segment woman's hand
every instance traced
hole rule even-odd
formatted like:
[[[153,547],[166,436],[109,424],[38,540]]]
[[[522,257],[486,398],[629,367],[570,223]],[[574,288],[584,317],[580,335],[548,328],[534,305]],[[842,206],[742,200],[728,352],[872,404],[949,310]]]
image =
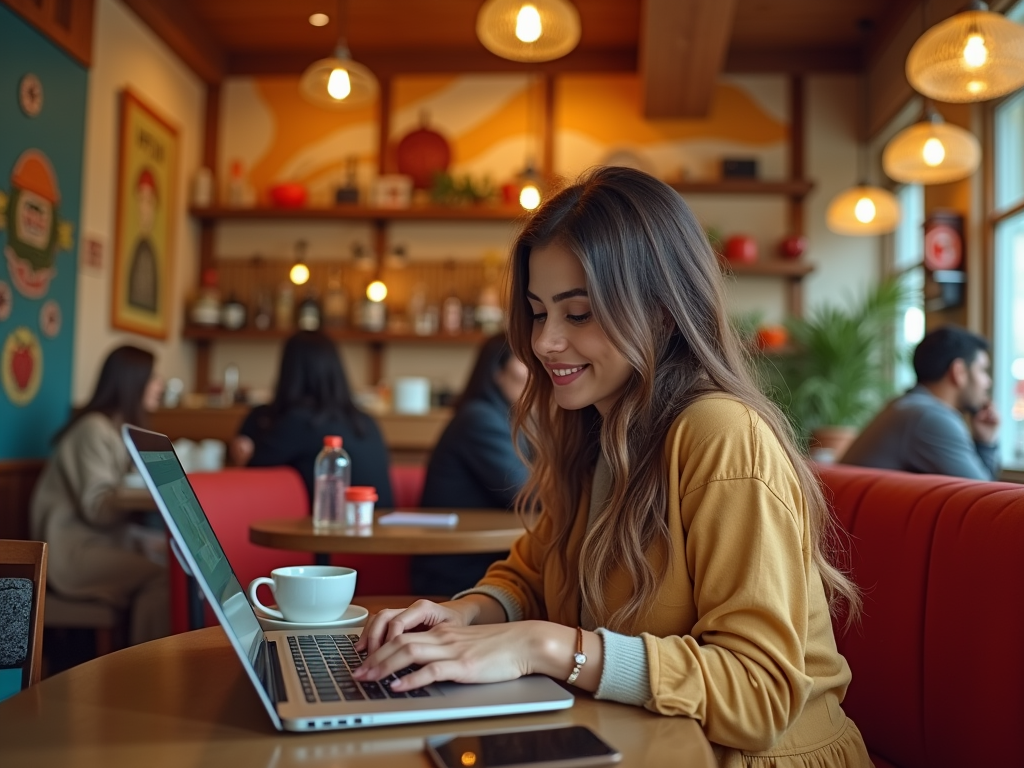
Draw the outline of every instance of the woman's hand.
[[[402,691],[419,688],[440,681],[453,681],[463,683],[482,683],[512,680],[535,671],[533,661],[539,655],[537,649],[546,636],[543,627],[557,627],[546,622],[530,621],[472,626],[461,625],[453,616],[453,621],[437,623],[425,632],[400,632],[370,654],[353,675],[357,680],[375,681],[385,679],[396,672],[415,664],[419,669],[393,681],[390,686],[393,690]],[[405,612],[410,613],[421,608],[410,620],[443,615],[427,608],[445,609],[421,600]]]
[[[454,626],[467,626],[471,624],[474,617],[466,605],[459,605],[455,602],[438,604],[421,598],[405,609],[385,609],[372,616],[355,646],[358,651],[366,651],[372,655],[385,643],[395,639],[404,633],[427,629],[446,624]]]

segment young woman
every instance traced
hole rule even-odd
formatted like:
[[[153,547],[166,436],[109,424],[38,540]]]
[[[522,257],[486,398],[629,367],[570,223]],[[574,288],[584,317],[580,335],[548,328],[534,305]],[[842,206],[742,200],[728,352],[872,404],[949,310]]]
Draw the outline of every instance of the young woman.
[[[475,588],[439,605],[420,600],[405,611],[386,610],[372,618],[359,643],[370,652],[357,676],[377,680],[414,662],[422,667],[392,685],[402,691],[440,680],[484,683],[542,672],[607,698],[698,720],[725,766],[871,766],[860,733],[840,707],[852,674],[834,639],[829,606],[842,602],[852,617],[860,607],[856,589],[825,556],[832,523],[815,477],[795,447],[786,422],[753,383],[726,314],[719,265],[694,215],[672,189],[644,173],[624,168],[602,168],[555,196],[536,213],[514,246],[510,322],[512,348],[531,368],[530,382],[517,407],[516,425],[528,436],[534,460],[520,503],[542,509],[537,525],[517,542],[508,560],[494,564]],[[579,643],[587,659],[576,659]]]
[[[512,509],[516,497],[526,480],[527,470],[516,451],[510,419],[512,404],[518,400],[526,385],[529,370],[511,351],[504,333],[485,340],[452,418],[431,454],[421,503],[422,507]],[[414,557],[411,566],[412,593],[422,595],[452,595],[477,583],[492,562],[503,557],[499,552],[461,555],[423,555]]]
[[[170,632],[168,587],[165,567],[146,556],[141,540],[133,535],[133,516],[117,503],[117,494],[132,462],[118,430],[123,423],[145,425],[147,412],[157,410],[162,386],[154,371],[154,356],[150,352],[131,346],[121,346],[107,355],[91,400],[54,436],[55,449],[43,471],[33,493],[30,516],[31,536],[49,544],[47,587],[67,597],[99,600],[130,611],[130,641],[135,644],[164,636]]]
[[[270,405],[257,407],[247,416],[230,447],[232,462],[237,465],[262,466],[291,465],[303,477],[311,501],[314,493],[314,467],[316,456],[322,448],[324,435],[340,435],[352,463],[352,484],[376,487],[379,507],[392,507],[392,492],[388,470],[389,456],[382,435],[375,421],[356,407],[337,348],[329,337],[318,331],[299,331],[288,339],[283,349],[274,400]]]

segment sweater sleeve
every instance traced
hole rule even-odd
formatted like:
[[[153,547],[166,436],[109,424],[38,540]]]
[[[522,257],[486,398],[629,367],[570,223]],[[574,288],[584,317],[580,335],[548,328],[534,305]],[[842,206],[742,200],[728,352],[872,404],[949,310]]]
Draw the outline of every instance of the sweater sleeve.
[[[488,589],[480,591],[498,599],[503,605],[510,620],[547,620],[543,586],[544,554],[547,542],[553,534],[553,528],[549,517],[542,513],[535,526],[517,539],[512,548],[507,559],[493,563],[476,587]],[[507,600],[513,601],[518,610],[510,610]],[[501,594],[504,599],[498,598],[496,594]]]
[[[125,515],[115,504],[116,495],[127,469],[127,454],[116,432],[98,421],[102,416],[87,417],[69,437],[70,441],[61,452],[62,472],[70,494],[74,497],[79,513],[89,525],[105,527],[120,522]]]
[[[958,415],[948,408],[930,409],[922,415],[910,439],[908,447],[914,466],[923,472],[983,480],[994,480],[997,473],[995,447],[980,447],[974,442],[966,425]]]
[[[690,523],[685,545],[691,571],[698,619],[690,635],[661,638],[643,633],[648,656],[652,697],[646,707],[662,714],[691,716],[699,720],[710,741],[750,751],[767,750],[799,715],[810,694],[813,681],[803,670],[808,629],[808,570],[814,568],[809,550],[801,545],[809,539],[802,518],[759,477],[726,477],[701,484],[683,494],[681,512]]]

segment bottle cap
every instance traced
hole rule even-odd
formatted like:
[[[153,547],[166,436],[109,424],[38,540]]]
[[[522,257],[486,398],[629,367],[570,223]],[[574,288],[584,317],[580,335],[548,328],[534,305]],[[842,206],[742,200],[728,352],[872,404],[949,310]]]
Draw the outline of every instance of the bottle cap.
[[[341,448],[343,442],[341,436],[329,436],[324,436],[323,442],[324,447]]]
[[[346,499],[352,501],[377,501],[378,497],[375,487],[367,486],[351,486],[346,489]]]

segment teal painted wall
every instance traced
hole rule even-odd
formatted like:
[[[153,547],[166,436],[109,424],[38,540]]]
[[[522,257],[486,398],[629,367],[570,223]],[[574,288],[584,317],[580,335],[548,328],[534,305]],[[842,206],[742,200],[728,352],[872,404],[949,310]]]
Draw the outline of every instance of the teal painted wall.
[[[0,209],[0,357],[0,459],[46,457],[52,436],[68,418],[70,410],[84,137],[88,71],[10,10],[0,4]],[[26,74],[35,75],[42,87],[42,109],[32,117],[21,106],[20,92]]]

